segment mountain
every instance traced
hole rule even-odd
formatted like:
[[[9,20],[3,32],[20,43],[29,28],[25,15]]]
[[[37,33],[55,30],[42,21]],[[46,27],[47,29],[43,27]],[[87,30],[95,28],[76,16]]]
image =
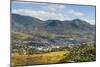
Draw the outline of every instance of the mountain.
[[[27,33],[36,31],[41,32],[39,31],[44,32],[59,33],[59,34],[66,33],[66,34],[69,33],[74,34],[82,32],[81,33],[83,32],[84,33],[96,33],[94,32],[95,30],[95,25],[92,25],[85,21],[80,19],[74,19],[69,21],[65,20],[67,21],[53,20],[49,20],[43,21],[37,18],[33,17],[27,16],[16,14],[12,14],[11,17],[12,18],[11,21],[11,31],[16,32],[23,32]]]
[[[83,30],[92,31],[96,29],[93,27],[95,25],[92,25],[87,22],[83,20],[78,19],[74,19],[73,21],[72,19],[72,27],[77,28],[81,30]]]
[[[45,25],[48,32],[49,31],[55,31],[61,33],[65,33],[72,32],[70,33],[83,32],[91,32],[95,31],[95,26],[88,23],[88,22],[78,19],[73,19],[75,20],[67,21],[53,20],[47,20]]]
[[[12,14],[11,16],[12,20],[11,21],[11,25],[12,31],[21,32],[28,32],[38,29],[38,30],[41,29],[43,24],[42,23],[43,21],[34,17],[26,16],[16,14]]]
[[[57,33],[61,33],[65,32],[64,29],[64,25],[62,21],[58,20],[49,20],[45,21],[45,27],[46,31],[51,32]]]

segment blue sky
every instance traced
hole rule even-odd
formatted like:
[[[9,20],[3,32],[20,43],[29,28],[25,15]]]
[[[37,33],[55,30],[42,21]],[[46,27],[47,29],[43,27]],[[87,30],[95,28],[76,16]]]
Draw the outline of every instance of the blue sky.
[[[36,2],[38,3],[34,2],[17,2],[13,1],[12,4],[12,13],[20,14],[23,15],[30,16],[38,18],[42,20],[54,19],[64,21],[65,20],[69,20],[76,19],[77,18],[82,19],[90,23],[91,24],[95,24],[95,7],[93,6],[87,6],[77,5],[65,4],[61,4],[47,3],[42,3]]]

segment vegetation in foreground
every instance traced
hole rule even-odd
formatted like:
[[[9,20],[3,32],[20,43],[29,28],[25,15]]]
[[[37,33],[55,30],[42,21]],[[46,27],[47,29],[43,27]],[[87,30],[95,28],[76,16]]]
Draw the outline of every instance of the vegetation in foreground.
[[[82,62],[95,61],[96,59],[96,50],[94,45],[84,44],[81,45],[73,46],[73,49],[68,50],[66,49],[65,51],[65,49],[62,51],[53,52],[49,52],[37,54],[28,54],[24,55],[14,54],[12,56],[12,60],[11,61],[12,65],[17,66],[24,65],[28,65],[41,64],[45,64],[60,63],[67,63],[78,62]]]
[[[55,63],[59,63],[61,59],[65,58],[68,54],[69,56],[69,51],[60,51],[58,52],[51,52],[43,54],[39,54],[27,55],[13,55],[12,58],[12,62],[11,60],[12,64],[13,65],[15,66],[20,65],[26,65],[39,64],[46,64]]]
[[[62,63],[71,62],[83,62],[96,61],[96,49],[95,45],[83,44],[79,46],[75,46],[71,51],[70,49],[70,55],[66,55],[66,57],[62,60],[61,61]]]

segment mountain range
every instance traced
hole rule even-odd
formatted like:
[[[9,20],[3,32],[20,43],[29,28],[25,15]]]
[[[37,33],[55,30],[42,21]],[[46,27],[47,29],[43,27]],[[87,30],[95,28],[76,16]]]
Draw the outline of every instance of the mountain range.
[[[70,33],[81,33],[79,32],[88,33],[94,33],[95,29],[95,25],[92,25],[85,21],[80,19],[67,20],[63,21],[57,20],[48,20],[44,21],[34,17],[21,15],[17,14],[11,14],[11,31],[16,32],[22,32],[26,33],[30,32],[39,31],[54,33],[62,34],[67,33],[65,34]]]

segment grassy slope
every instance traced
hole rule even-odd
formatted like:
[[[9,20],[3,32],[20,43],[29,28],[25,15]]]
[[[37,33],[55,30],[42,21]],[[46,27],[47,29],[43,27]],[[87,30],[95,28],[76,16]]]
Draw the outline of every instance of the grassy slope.
[[[62,60],[64,57],[65,59],[66,54],[69,55],[69,51],[61,51],[57,52],[53,52],[42,54],[26,55],[13,55],[12,58],[12,62],[11,60],[13,66],[14,65],[25,65],[38,64],[46,64],[55,63],[59,63],[61,59]]]
[[[11,34],[13,35],[11,37],[15,39],[23,40],[28,38],[33,36],[23,33],[19,32],[12,32]]]

